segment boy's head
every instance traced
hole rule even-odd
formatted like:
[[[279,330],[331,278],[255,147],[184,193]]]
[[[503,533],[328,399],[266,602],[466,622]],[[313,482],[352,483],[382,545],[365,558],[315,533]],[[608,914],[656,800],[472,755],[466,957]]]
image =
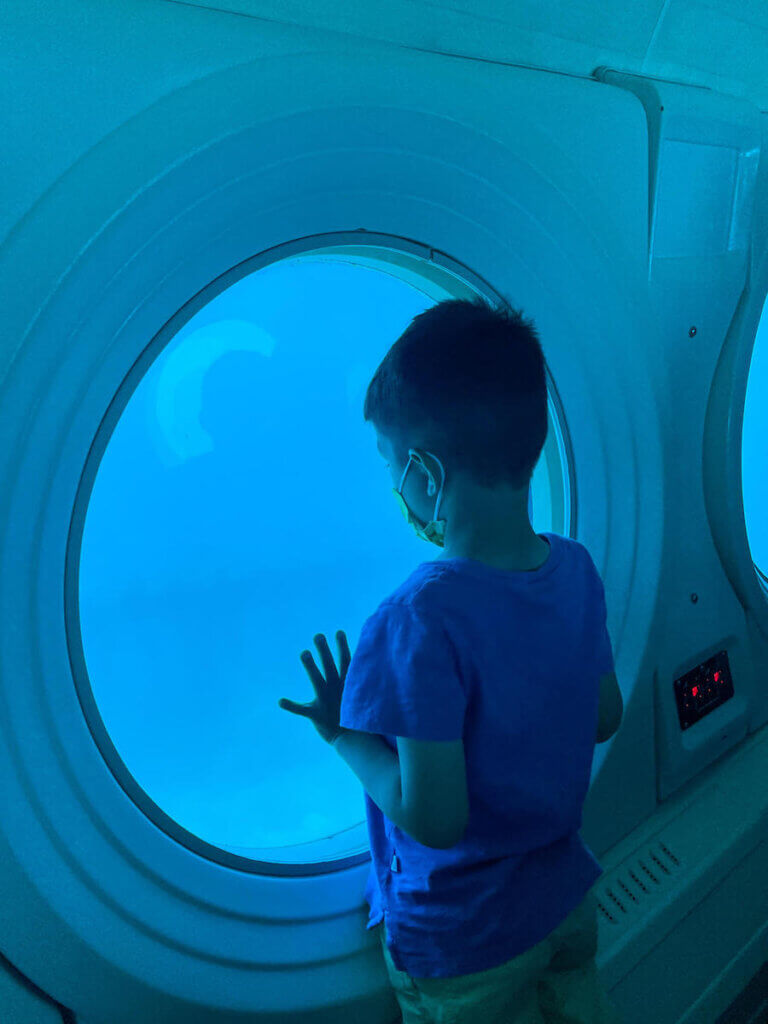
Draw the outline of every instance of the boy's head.
[[[447,555],[502,556],[526,550],[535,537],[528,518],[528,493],[531,476],[546,439],[548,422],[545,360],[534,325],[518,311],[492,307],[482,299],[444,301],[417,315],[384,357],[369,385],[364,404],[364,419],[374,425],[378,449],[389,468],[394,487],[399,487],[412,448],[414,455],[401,493],[410,511],[424,523],[434,518],[436,496],[445,482],[438,518],[447,520],[445,546]]]

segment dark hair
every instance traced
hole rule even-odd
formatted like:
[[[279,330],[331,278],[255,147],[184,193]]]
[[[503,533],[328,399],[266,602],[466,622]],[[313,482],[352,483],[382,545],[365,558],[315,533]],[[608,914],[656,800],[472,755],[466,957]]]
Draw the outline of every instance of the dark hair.
[[[473,300],[446,300],[417,315],[387,353],[368,386],[363,409],[364,421],[371,421],[391,441],[401,463],[405,466],[408,447],[421,447],[441,457],[448,472],[448,465],[488,488],[503,482],[517,489],[527,488],[547,436],[547,395],[544,356],[533,321],[523,319],[521,312],[502,306],[495,309],[480,297]]]

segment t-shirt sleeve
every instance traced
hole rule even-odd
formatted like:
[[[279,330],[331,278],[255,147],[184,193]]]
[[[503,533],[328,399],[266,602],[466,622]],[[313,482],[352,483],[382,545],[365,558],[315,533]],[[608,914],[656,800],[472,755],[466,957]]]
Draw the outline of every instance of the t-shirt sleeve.
[[[340,726],[355,730],[425,740],[448,741],[462,738],[467,699],[453,643],[437,614],[415,609],[412,605],[383,604],[364,624],[346,675],[342,698]]]

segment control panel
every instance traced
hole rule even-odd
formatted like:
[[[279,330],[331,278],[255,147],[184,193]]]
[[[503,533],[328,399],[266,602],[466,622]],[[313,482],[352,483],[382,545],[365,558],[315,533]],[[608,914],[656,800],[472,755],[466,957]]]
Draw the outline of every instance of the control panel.
[[[682,730],[688,729],[734,696],[733,684],[726,650],[722,650],[675,680],[674,689],[680,726]]]

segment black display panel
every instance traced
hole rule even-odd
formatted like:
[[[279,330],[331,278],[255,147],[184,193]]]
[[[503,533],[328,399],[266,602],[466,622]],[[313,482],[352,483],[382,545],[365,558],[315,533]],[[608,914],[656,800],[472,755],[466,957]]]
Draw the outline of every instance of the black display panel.
[[[726,650],[722,650],[675,680],[674,689],[681,730],[688,729],[734,696],[733,684]]]

